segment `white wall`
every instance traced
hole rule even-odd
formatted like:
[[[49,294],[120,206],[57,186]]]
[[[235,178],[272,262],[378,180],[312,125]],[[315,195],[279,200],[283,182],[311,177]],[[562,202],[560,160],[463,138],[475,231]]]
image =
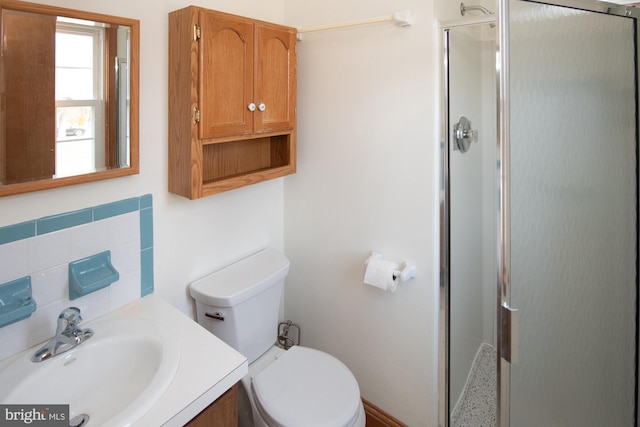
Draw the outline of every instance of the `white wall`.
[[[155,291],[187,314],[192,315],[193,305],[187,290],[188,283],[220,266],[267,245],[283,249],[283,180],[279,179],[197,201],[191,201],[167,192],[167,175],[168,37],[168,12],[193,4],[185,0],[141,0],[137,1],[121,0],[88,3],[80,0],[43,0],[39,3],[135,18],[141,20],[140,115],[140,175],[16,196],[0,198],[0,225],[6,225],[149,193],[153,195],[154,211]],[[198,2],[202,6],[275,22],[283,22],[283,0],[215,0]]]
[[[411,426],[437,425],[437,254],[437,172],[436,105],[435,30],[431,3],[417,0],[285,1],[286,23],[301,28],[388,15],[397,10],[411,9],[416,20],[412,27],[399,28],[389,23],[305,35],[298,47],[298,174],[285,180],[285,249],[292,263],[286,284],[285,315],[301,325],[303,344],[330,352],[345,362],[357,377],[363,397]],[[403,285],[393,295],[363,284],[364,262],[373,249],[382,252],[385,258],[397,261],[412,259],[417,264],[418,277]]]
[[[167,192],[167,92],[168,12],[192,4],[184,0],[115,0],[90,4],[79,0],[40,0],[49,4],[141,19],[141,80],[140,175],[0,199],[0,226],[149,193],[153,195],[154,219],[155,291],[185,313],[192,315],[193,306],[186,287],[190,281],[266,245],[285,250],[292,263],[287,285],[286,315],[302,325],[303,343],[334,353],[352,369],[360,384],[363,397],[412,426],[437,425],[437,380],[438,198],[437,87],[436,44],[432,2],[409,0],[292,1],[288,0],[223,0],[199,1],[202,6],[299,27],[386,15],[396,10],[412,9],[416,24],[406,29],[385,24],[305,36],[298,49],[298,79],[299,167],[296,175],[192,202]],[[373,249],[394,260],[414,259],[419,276],[392,294],[362,285],[364,261]],[[445,0],[438,0],[437,4],[449,6]]]

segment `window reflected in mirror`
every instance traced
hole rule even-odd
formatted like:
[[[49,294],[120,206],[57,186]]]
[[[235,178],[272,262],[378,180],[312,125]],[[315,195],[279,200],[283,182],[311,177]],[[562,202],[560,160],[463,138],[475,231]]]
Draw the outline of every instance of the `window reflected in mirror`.
[[[2,91],[2,113],[0,117],[0,195],[4,195],[130,174],[138,172],[138,122],[138,21],[27,3],[18,7],[14,2],[7,6],[0,0],[2,11],[2,60],[0,64]],[[39,183],[14,192],[8,190],[13,184]]]
[[[104,118],[104,106],[102,92],[103,49],[104,29],[97,26],[92,22],[65,19],[59,17],[56,28],[55,49],[56,136],[55,177],[62,177],[94,172],[104,164],[104,158],[95,158],[102,151],[97,147],[104,147],[104,137],[102,132],[96,132],[96,122],[101,122],[100,118]]]

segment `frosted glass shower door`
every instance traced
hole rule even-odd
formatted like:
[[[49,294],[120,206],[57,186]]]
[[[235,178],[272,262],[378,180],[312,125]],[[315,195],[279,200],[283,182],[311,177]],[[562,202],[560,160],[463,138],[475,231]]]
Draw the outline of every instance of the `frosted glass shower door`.
[[[636,382],[637,204],[637,141],[635,45],[634,19],[517,0],[510,0],[510,81],[509,193],[510,225],[510,305],[519,310],[518,359],[509,366],[510,425],[519,427],[560,426],[633,426]]]

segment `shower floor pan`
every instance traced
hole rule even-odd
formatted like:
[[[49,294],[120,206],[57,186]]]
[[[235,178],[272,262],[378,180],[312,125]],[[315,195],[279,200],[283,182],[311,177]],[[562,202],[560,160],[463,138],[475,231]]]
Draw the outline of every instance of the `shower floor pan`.
[[[496,423],[496,392],[497,388],[496,355],[496,348],[484,342],[479,349],[468,376],[463,392],[452,413],[450,425],[454,427],[494,427]]]

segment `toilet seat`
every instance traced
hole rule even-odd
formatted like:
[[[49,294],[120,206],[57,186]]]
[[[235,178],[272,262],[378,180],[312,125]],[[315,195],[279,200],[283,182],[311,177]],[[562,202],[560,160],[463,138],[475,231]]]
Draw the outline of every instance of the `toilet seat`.
[[[352,425],[358,416],[361,404],[359,387],[353,375],[345,365],[333,356],[317,350],[299,346],[294,346],[254,377],[251,385],[257,407],[260,413],[269,424],[280,427],[298,426],[319,427],[346,427]]]

